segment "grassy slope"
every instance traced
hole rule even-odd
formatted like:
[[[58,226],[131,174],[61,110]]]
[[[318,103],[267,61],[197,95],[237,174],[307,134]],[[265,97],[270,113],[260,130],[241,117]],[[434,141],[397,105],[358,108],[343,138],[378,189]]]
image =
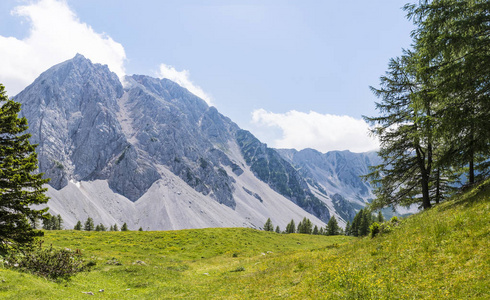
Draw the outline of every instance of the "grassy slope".
[[[240,228],[191,230],[160,232],[83,232],[66,231],[47,232],[45,241],[57,246],[82,249],[87,258],[97,261],[94,271],[79,274],[67,282],[54,283],[34,276],[0,268],[0,299],[84,299],[88,297],[112,299],[155,299],[174,298],[219,299],[249,298],[378,299],[490,299],[490,180],[486,186],[455,198],[430,210],[408,218],[393,232],[374,239],[366,238],[359,240],[347,237],[330,237],[299,235],[283,235]],[[123,264],[119,265],[106,264],[114,258]],[[89,291],[95,292],[95,296],[82,294]],[[146,264],[135,264],[139,259]]]

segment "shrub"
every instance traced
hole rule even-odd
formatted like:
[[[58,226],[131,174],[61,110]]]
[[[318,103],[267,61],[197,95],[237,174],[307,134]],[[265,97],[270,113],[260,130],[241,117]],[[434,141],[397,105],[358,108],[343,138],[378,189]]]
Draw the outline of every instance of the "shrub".
[[[23,253],[11,254],[7,259],[7,266],[13,267],[39,275],[47,278],[54,279],[61,278],[66,279],[78,272],[83,271],[89,264],[85,265],[80,250],[73,251],[67,248],[63,249],[56,249],[51,246],[43,248],[41,241],[38,246],[33,247]]]
[[[370,234],[371,238],[374,238],[379,232],[380,234],[380,224],[376,222],[374,222],[370,225],[369,230],[370,228]]]

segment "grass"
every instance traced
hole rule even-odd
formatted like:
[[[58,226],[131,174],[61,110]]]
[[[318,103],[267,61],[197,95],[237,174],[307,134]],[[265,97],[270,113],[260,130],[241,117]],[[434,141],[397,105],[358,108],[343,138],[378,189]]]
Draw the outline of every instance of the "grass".
[[[52,282],[39,277],[9,269],[0,268],[0,299],[132,299],[274,299],[278,298],[303,299],[490,299],[490,180],[485,185],[460,195],[432,209],[407,218],[393,232],[373,238],[356,239],[342,236],[330,237],[293,234],[285,235],[242,228],[219,228],[158,232],[104,232],[58,231],[46,232],[45,241],[59,247],[80,248],[87,259],[97,263],[92,271],[80,273],[68,281]],[[94,296],[83,293],[92,292]]]

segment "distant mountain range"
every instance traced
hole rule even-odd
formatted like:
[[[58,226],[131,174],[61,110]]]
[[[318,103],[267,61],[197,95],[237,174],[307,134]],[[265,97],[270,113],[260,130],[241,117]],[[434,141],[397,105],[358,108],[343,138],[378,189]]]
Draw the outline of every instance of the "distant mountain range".
[[[352,218],[357,210],[365,205],[372,196],[370,185],[359,179],[359,175],[366,174],[368,166],[380,162],[375,153],[356,154],[346,151],[323,154],[310,149],[300,151],[271,149],[199,98],[172,81],[140,75],[126,76],[123,83],[105,66],[94,64],[81,55],[52,67],[43,73],[14,99],[22,104],[22,113],[28,120],[32,143],[40,144],[37,149],[40,171],[50,178],[48,194],[51,198],[48,205],[52,214],[59,214],[64,218],[66,228],[71,228],[79,220],[83,221],[90,216],[95,222],[107,225],[127,223],[131,229],[159,230],[192,228],[236,226],[261,228],[268,217],[283,229],[291,219],[299,220],[308,216],[316,225],[324,225],[333,214],[343,223]]]

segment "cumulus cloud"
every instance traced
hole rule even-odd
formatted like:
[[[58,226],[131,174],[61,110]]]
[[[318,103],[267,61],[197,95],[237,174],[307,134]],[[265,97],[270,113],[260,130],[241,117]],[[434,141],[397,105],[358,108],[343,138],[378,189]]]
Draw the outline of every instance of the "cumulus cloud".
[[[326,114],[322,114],[312,111],[308,113],[300,112],[294,110],[283,114],[268,112],[263,109],[257,109],[252,114],[252,123],[259,127],[279,128],[283,135],[273,141],[275,148],[294,148],[300,150],[306,148],[312,148],[321,152],[325,152],[333,150],[349,150],[353,152],[363,152],[379,149],[379,144],[377,140],[369,136],[369,126],[363,119],[356,119],[349,116],[341,116]]]
[[[29,21],[30,27],[27,37],[23,39],[0,36],[0,82],[4,84],[9,95],[15,95],[28,85],[45,70],[53,65],[74,57],[78,52],[96,63],[107,64],[111,70],[121,77],[125,75],[124,64],[126,57],[125,51],[122,45],[116,42],[110,37],[103,33],[96,33],[87,23],[82,23],[64,1],[52,0],[42,0],[34,3],[17,7],[10,13],[14,16],[25,18]]]
[[[165,64],[161,64],[157,76],[161,78],[166,78],[173,81],[183,87],[190,91],[190,92],[204,100],[208,105],[212,105],[211,98],[209,95],[204,92],[202,88],[194,84],[189,78],[190,74],[188,70],[177,71],[174,67]]]

